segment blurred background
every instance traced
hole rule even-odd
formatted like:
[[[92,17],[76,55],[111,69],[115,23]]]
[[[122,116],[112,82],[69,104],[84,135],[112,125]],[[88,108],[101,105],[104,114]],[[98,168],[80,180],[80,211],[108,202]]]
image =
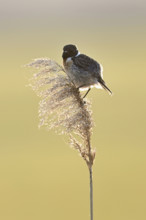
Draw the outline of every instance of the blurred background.
[[[32,71],[23,66],[35,58],[48,57],[62,63],[61,55],[63,46],[69,43],[76,44],[81,52],[89,55],[101,63],[104,68],[104,79],[114,94],[111,98],[105,91],[93,89],[87,96],[92,102],[95,125],[91,143],[96,150],[96,160],[94,166],[94,213],[95,219],[106,220],[142,220],[146,219],[145,209],[146,205],[146,121],[145,117],[146,111],[146,69],[145,65],[146,53],[146,4],[144,0],[124,0],[120,1],[112,0],[98,1],[76,0],[72,1],[66,0],[38,0],[12,1],[2,0],[0,8],[0,46],[1,50],[0,57],[0,72],[1,76],[0,97],[0,176],[0,220],[13,220],[68,219],[72,220],[77,219],[89,220],[89,187],[88,170],[85,163],[75,150],[69,148],[65,136],[58,136],[52,131],[48,132],[44,129],[38,130],[38,105],[39,99],[30,88],[26,87]]]

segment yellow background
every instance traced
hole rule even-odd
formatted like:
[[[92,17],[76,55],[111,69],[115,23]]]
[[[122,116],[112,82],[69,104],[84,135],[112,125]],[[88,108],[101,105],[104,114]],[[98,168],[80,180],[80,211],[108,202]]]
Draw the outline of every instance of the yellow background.
[[[59,1],[39,1],[27,0],[23,2],[16,0],[12,1],[2,1],[0,9],[0,83],[0,212],[0,220],[28,220],[67,219],[71,220],[78,219],[89,220],[89,186],[88,171],[85,163],[75,150],[70,149],[65,137],[56,135],[53,131],[48,132],[44,129],[38,130],[38,117],[37,112],[39,99],[26,85],[31,75],[31,70],[23,67],[34,58],[48,57],[62,64],[62,47],[69,43],[76,44],[81,52],[89,55],[101,63],[104,68],[104,79],[114,94],[111,98],[105,91],[93,89],[87,97],[92,100],[94,122],[96,124],[92,138],[92,144],[96,149],[96,160],[94,166],[94,213],[95,219],[106,220],[146,220],[146,214],[146,124],[146,69],[145,65],[146,55],[146,17],[145,13],[146,5],[143,1],[100,1],[69,1],[65,0]]]

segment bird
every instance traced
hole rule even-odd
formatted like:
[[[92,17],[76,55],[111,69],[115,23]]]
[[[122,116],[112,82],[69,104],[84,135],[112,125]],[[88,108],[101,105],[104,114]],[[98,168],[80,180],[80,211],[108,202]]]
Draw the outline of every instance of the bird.
[[[112,95],[112,91],[107,87],[105,82],[103,79],[103,69],[102,65],[98,63],[98,62],[86,55],[80,53],[75,45],[71,44],[70,44],[63,46],[63,51],[62,55],[63,61],[63,65],[66,73],[71,81],[75,86],[76,88],[80,90],[80,91],[87,90],[87,91],[83,98],[85,98],[91,89],[91,88],[95,87],[98,88],[102,88],[106,90],[110,95]]]

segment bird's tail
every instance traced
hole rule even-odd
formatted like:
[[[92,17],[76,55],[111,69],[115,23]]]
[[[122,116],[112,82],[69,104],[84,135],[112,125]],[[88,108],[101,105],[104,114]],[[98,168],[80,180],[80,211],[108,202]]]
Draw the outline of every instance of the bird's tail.
[[[104,89],[111,95],[112,95],[112,91],[107,87],[103,79],[102,78],[98,81],[103,88]]]

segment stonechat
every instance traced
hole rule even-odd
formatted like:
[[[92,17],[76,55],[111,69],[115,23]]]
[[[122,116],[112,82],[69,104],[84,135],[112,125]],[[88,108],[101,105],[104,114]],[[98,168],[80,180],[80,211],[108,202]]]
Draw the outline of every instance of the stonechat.
[[[86,96],[92,87],[101,88],[102,88],[109,92],[109,94],[112,94],[111,90],[107,87],[104,80],[103,79],[103,73],[102,75],[103,70],[102,66],[96,61],[93,59],[83,54],[80,54],[80,53],[75,45],[70,44],[65,46],[64,45],[62,57],[63,59],[63,63],[65,70],[65,71],[72,82],[79,90],[88,90],[86,93],[83,98]]]

